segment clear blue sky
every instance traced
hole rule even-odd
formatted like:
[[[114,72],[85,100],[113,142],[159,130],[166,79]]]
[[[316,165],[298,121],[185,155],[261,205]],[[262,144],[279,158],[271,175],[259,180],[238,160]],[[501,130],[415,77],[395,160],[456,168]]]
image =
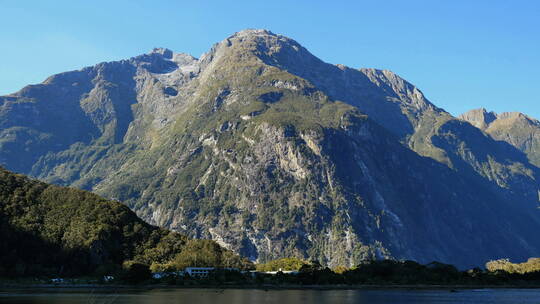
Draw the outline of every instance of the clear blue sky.
[[[0,0],[0,94],[13,93],[27,84],[42,82],[49,75],[102,62],[127,58],[146,52],[158,46],[198,56],[209,49],[211,45],[242,29],[249,28],[264,28],[293,38],[323,60],[332,63],[341,63],[355,68],[370,67],[392,70],[419,87],[431,101],[455,114],[474,108],[483,107],[497,111],[522,111],[540,119],[540,1],[530,0],[414,1],[313,1],[208,1],[121,1],[117,0],[99,1],[48,1]]]

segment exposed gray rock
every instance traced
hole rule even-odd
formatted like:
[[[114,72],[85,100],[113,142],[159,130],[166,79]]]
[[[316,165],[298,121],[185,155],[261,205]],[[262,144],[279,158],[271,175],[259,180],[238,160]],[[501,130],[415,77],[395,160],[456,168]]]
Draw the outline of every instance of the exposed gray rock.
[[[469,122],[479,129],[485,130],[493,121],[497,119],[497,114],[493,112],[487,112],[487,110],[483,108],[472,110],[461,115],[458,117]]]

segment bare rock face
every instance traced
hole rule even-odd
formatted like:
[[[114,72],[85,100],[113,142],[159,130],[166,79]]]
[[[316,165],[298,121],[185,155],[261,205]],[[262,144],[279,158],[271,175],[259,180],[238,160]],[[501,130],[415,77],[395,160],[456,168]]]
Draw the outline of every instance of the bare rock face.
[[[483,108],[472,110],[461,115],[458,117],[469,122],[476,127],[480,129],[485,130],[493,121],[497,119],[497,114],[493,112],[488,112]]]
[[[540,121],[518,112],[507,112],[498,114],[481,109],[481,110],[473,110],[461,115],[460,118],[469,122],[482,130],[488,134],[494,139],[505,142],[525,153],[532,164],[540,167]],[[479,115],[477,113],[482,110],[487,117],[481,124],[477,123]]]
[[[521,118],[501,116],[481,110],[456,118],[431,103],[419,89],[390,71],[371,69],[357,69],[325,63],[292,39],[264,30],[244,30],[216,44],[200,58],[159,48],[140,56],[52,76],[42,84],[29,86],[12,95],[0,97],[0,161],[8,168],[52,182],[91,190],[109,198],[121,200],[148,222],[180,231],[195,237],[212,238],[224,246],[259,261],[288,256],[316,259],[331,266],[356,264],[365,259],[390,257],[428,262],[438,260],[463,266],[483,265],[487,260],[504,257],[523,259],[540,254],[540,241],[533,232],[540,227],[538,211],[539,170],[534,159],[535,142],[519,141],[504,121],[528,122]]]

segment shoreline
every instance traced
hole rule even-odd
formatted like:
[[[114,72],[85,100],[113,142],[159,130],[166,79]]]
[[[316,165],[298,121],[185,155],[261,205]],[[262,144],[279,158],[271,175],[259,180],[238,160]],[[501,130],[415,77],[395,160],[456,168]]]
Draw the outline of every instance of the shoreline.
[[[146,291],[158,289],[218,289],[222,290],[229,289],[246,289],[270,291],[271,290],[446,290],[450,291],[480,289],[540,289],[540,285],[435,285],[424,284],[412,285],[383,285],[379,284],[369,285],[345,285],[341,284],[335,285],[297,285],[293,284],[281,285],[240,285],[236,284],[214,285],[165,285],[161,284],[141,285],[117,285],[95,284],[0,284],[0,292],[7,290],[26,290],[30,289],[35,290],[57,290],[70,291],[93,290],[97,289],[102,290]]]

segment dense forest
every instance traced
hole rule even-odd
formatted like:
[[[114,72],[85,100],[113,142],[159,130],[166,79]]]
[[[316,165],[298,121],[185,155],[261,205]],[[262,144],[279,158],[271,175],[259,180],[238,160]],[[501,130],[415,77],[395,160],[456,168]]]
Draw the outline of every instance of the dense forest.
[[[271,266],[286,267],[297,272],[290,273],[282,272],[275,274],[258,273],[254,275],[241,275],[237,273],[222,271],[216,271],[202,283],[199,279],[198,284],[219,284],[232,282],[243,285],[261,286],[319,286],[330,285],[338,287],[343,287],[364,285],[369,286],[428,286],[469,287],[497,286],[536,287],[540,285],[540,270],[523,273],[515,272],[513,273],[498,269],[494,270],[476,268],[464,271],[458,270],[455,266],[438,262],[434,262],[427,264],[422,264],[412,261],[380,260],[367,261],[352,268],[339,267],[332,269],[323,266],[315,261],[302,261],[301,266],[295,269],[293,265],[300,266],[295,259],[281,259],[257,266],[268,271],[278,270]],[[172,281],[168,277],[168,282],[180,285],[193,284],[190,278],[185,277]]]
[[[181,269],[187,266],[212,266],[235,267],[241,269],[254,268],[252,263],[208,240],[194,240],[180,234],[150,225],[141,220],[129,208],[118,202],[106,200],[89,192],[42,183],[0,168],[0,277],[49,276],[58,276],[67,277],[93,274],[97,275],[114,274],[138,267],[149,268],[156,271],[163,269]]]
[[[366,261],[352,268],[338,267],[331,269],[322,265],[316,261],[305,261],[294,258],[284,258],[257,265],[257,272],[244,272],[221,269],[214,270],[206,277],[192,277],[172,274],[158,279],[145,281],[151,284],[163,284],[183,286],[205,286],[271,288],[291,288],[302,287],[325,288],[346,288],[390,286],[413,288],[432,287],[440,288],[444,286],[451,289],[464,288],[499,287],[532,287],[537,288],[540,284],[540,271],[535,271],[524,273],[512,273],[502,270],[492,270],[476,268],[464,271],[458,270],[455,266],[438,262],[423,264],[412,261],[380,260]]]
[[[256,270],[261,272],[278,271],[296,271],[302,268],[302,266],[309,264],[308,262],[297,258],[283,258],[266,262],[267,263],[256,264]]]

